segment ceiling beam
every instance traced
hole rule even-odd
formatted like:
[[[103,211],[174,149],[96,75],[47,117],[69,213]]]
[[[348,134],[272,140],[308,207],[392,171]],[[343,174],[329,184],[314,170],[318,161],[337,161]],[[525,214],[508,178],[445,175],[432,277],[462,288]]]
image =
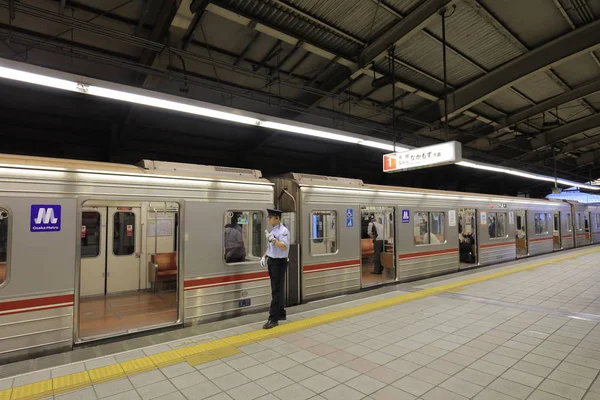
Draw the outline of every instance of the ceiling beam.
[[[537,72],[547,70],[563,62],[600,47],[600,19],[557,38],[508,62],[477,79],[451,92],[448,98],[448,114],[451,118],[490,97],[496,93]],[[414,117],[430,123],[436,122],[443,118],[444,103],[440,102],[427,106],[416,113]]]
[[[576,162],[578,166],[580,166],[595,163],[596,159],[600,161],[600,150],[595,150],[582,154],[580,158],[578,158]]]
[[[410,39],[416,33],[423,29],[434,19],[438,17],[438,13],[440,9],[454,2],[450,0],[426,0],[412,12],[390,29],[374,41],[362,51],[358,58],[358,63],[360,68],[364,67],[368,64],[379,60],[386,56],[388,48],[393,45],[399,45]]]
[[[175,17],[181,0],[149,0],[153,4],[148,5],[148,8],[159,7],[156,21],[148,39],[153,42],[163,43]],[[151,65],[158,53],[150,50],[144,49],[140,58],[140,63],[146,65]]]
[[[253,17],[246,13],[219,2],[218,4],[212,3],[208,5],[207,11],[240,25],[248,27],[289,44],[293,46],[299,45],[299,48],[307,52],[300,62],[303,62],[310,53],[329,60],[336,58],[336,63],[350,70],[357,70],[355,75],[364,74],[376,79],[384,76],[380,71],[374,71],[369,64],[363,68],[358,68],[356,62],[317,45],[304,40],[282,31],[278,28],[264,23],[260,21],[253,21]],[[435,94],[409,83],[396,79],[396,87],[400,89],[425,99],[432,102],[438,101],[439,97]],[[496,125],[497,123],[484,116],[475,113],[467,110],[465,114],[482,122],[488,124]],[[343,68],[341,74],[347,74]],[[347,82],[352,82],[355,80],[351,78]],[[291,71],[294,71],[296,67],[292,67]],[[421,123],[421,127],[428,124]],[[324,93],[321,97],[326,98]],[[343,85],[351,86],[347,83]]]
[[[588,146],[598,143],[600,140],[599,136],[594,136],[571,142],[561,148],[560,153],[556,155],[557,161],[569,157],[568,154],[575,151]],[[542,152],[538,153],[530,153],[525,157],[519,157],[520,160],[535,163],[541,162],[553,156],[552,150]]]
[[[243,60],[259,38],[261,34],[260,32],[256,31],[243,50],[235,61],[233,65],[239,65],[239,63]]]
[[[332,71],[333,78],[321,85],[320,89],[327,92],[335,92],[345,83],[363,73],[363,69],[370,64],[380,60],[387,55],[387,50],[393,45],[400,45],[408,40],[430,23],[433,19],[438,18],[438,11],[443,7],[451,4],[454,0],[426,0],[412,12],[403,19],[397,22],[394,26],[365,48],[359,56],[357,64],[350,68],[346,68],[340,73],[336,73]],[[324,98],[318,98],[306,99],[306,103],[311,107],[318,105]],[[332,68],[340,69],[336,64]]]
[[[515,145],[525,148],[529,147],[532,150],[526,154],[530,153],[568,138],[579,133],[592,129],[600,125],[600,113],[584,117],[538,135],[530,141],[525,138],[521,138],[515,142]]]
[[[553,108],[582,98],[593,94],[600,91],[600,79],[580,85],[573,89],[532,106],[516,112],[505,117],[501,120],[497,126],[487,126],[473,133],[483,136],[502,130],[517,124]],[[461,141],[469,139],[469,135],[463,135],[455,140]]]

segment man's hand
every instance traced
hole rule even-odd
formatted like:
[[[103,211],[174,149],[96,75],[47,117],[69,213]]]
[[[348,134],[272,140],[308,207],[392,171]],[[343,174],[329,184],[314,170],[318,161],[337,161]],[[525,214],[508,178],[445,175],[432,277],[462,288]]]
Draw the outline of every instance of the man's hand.
[[[273,235],[274,234],[269,233],[266,229],[265,231],[265,236],[268,242],[270,243],[274,241],[275,239]]]

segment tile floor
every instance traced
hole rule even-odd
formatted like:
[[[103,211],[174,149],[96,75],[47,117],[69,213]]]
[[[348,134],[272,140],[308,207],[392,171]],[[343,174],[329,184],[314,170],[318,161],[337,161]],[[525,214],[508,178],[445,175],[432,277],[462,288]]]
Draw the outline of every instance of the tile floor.
[[[468,286],[462,292],[429,297],[242,347],[240,354],[192,367],[186,362],[57,396],[55,400],[124,399],[198,400],[202,399],[265,400],[359,400],[463,400],[526,400],[600,400],[600,257],[597,253]],[[0,390],[63,373],[71,373],[199,342],[240,333],[241,327],[95,360],[0,381]],[[290,316],[291,320],[301,319],[401,294],[397,291]],[[243,329],[258,329],[261,324],[253,324]]]

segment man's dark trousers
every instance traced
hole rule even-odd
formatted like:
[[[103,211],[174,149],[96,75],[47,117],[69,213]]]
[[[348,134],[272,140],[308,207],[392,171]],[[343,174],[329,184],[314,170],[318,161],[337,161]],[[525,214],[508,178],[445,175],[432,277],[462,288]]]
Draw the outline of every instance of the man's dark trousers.
[[[286,312],[284,308],[285,301],[284,298],[284,294],[285,276],[287,268],[287,259],[283,258],[272,258],[268,257],[268,269],[271,285],[272,299],[270,308],[269,319],[276,321],[286,318]]]

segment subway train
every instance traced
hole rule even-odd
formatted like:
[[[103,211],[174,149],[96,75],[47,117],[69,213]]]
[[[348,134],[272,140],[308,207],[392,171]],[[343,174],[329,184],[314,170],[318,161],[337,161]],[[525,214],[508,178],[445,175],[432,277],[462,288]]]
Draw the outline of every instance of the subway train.
[[[355,179],[293,173],[267,179],[257,170],[143,160],[136,165],[0,155],[0,362],[8,362],[63,351],[104,339],[167,328],[193,325],[266,310],[271,299],[268,272],[258,263],[265,250],[266,209],[274,206],[284,211],[282,220],[292,233],[285,293],[288,306],[349,293],[381,284],[414,280],[600,242],[600,207],[557,201],[371,185]]]

